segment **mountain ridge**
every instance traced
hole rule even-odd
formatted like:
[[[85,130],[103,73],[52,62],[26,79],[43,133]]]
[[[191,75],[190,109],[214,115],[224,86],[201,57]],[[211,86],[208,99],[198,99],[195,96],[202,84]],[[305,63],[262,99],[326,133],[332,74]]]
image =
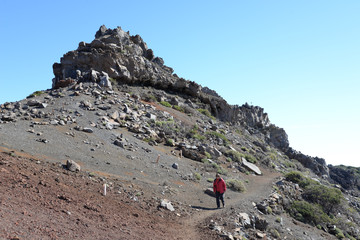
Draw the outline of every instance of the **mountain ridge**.
[[[61,58],[60,63],[54,63],[53,68],[55,77],[53,80],[53,87],[57,87],[61,82],[67,79],[79,82],[88,82],[105,81],[108,86],[110,82],[109,79],[124,84],[145,86],[149,86],[168,91],[174,91],[179,94],[182,93],[201,100],[207,107],[211,114],[222,121],[230,122],[236,124],[259,131],[268,136],[266,142],[273,145],[286,153],[289,157],[297,159],[306,167],[312,168],[317,174],[324,175],[329,175],[325,160],[320,158],[314,158],[303,154],[289,147],[288,137],[284,129],[278,127],[271,123],[263,108],[255,106],[251,106],[246,103],[241,106],[229,104],[213,90],[206,87],[204,88],[195,82],[186,80],[173,73],[173,69],[165,65],[162,58],[154,56],[153,50],[148,48],[147,45],[139,35],[131,36],[129,32],[124,32],[119,26],[115,29],[109,29],[102,25],[96,33],[95,38],[90,44],[80,42],[77,50],[68,52]]]
[[[327,165],[324,159],[305,155],[289,147],[286,131],[272,124],[263,108],[245,103],[241,106],[229,104],[213,90],[175,75],[170,67],[165,66],[163,60],[155,56],[139,35],[131,36],[120,28],[111,29],[101,26],[91,43],[80,42],[78,49],[64,54],[59,63],[53,65],[54,76],[52,89],[35,92],[21,101],[1,104],[0,109],[0,149],[11,154],[27,153],[65,168],[68,160],[75,160],[79,165],[84,178],[95,178],[112,186],[114,181],[126,181],[138,186],[138,194],[161,201],[159,211],[169,204],[164,198],[169,198],[176,208],[174,215],[196,216],[197,223],[208,227],[191,229],[193,235],[200,230],[206,232],[211,229],[218,233],[218,237],[229,239],[278,238],[329,239],[343,231],[348,237],[359,238],[360,234],[355,227],[360,224],[357,180],[342,181],[349,176],[346,172]],[[210,187],[215,173],[222,174],[229,188],[227,194],[229,206],[219,213],[213,212]],[[303,231],[312,225],[322,230],[311,229],[315,232],[304,236]],[[321,198],[321,190],[334,201],[322,206],[328,199]],[[357,172],[351,169],[353,178],[357,179]],[[131,197],[136,197],[136,190]],[[195,222],[189,221],[186,226]]]

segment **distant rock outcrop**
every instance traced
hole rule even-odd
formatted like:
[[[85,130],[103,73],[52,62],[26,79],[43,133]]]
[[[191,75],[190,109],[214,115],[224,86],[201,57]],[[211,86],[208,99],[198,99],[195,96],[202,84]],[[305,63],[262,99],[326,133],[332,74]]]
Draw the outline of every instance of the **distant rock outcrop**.
[[[329,165],[330,175],[331,179],[337,184],[341,185],[344,189],[349,190],[355,190],[360,191],[360,168],[350,167],[345,166],[341,165],[339,166],[335,166]]]
[[[328,177],[329,175],[329,169],[326,164],[325,160],[322,158],[315,157],[311,157],[302,153],[291,148],[290,147],[286,153],[290,158],[298,160],[303,166],[312,170],[315,174],[324,176]]]

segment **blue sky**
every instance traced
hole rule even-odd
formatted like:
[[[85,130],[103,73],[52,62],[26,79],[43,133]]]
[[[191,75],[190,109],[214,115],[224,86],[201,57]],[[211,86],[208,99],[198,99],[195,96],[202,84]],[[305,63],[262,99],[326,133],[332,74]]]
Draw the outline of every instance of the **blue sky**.
[[[98,28],[104,23],[109,29],[119,26],[132,35],[139,34],[154,51],[154,55],[162,57],[167,65],[173,68],[178,75],[215,90],[230,103],[241,105],[246,102],[263,107],[268,114],[272,123],[287,130],[291,147],[306,154],[324,158],[328,164],[342,164],[360,167],[360,158],[357,152],[360,133],[359,123],[360,119],[360,43],[360,1],[333,1],[329,0],[305,1],[210,1],[140,1],[81,1],[32,1],[2,0],[0,4],[0,26],[2,31],[0,39],[0,103],[20,100],[35,91],[51,88],[52,72],[52,64],[59,61],[63,54],[76,49],[80,41],[91,42]]]

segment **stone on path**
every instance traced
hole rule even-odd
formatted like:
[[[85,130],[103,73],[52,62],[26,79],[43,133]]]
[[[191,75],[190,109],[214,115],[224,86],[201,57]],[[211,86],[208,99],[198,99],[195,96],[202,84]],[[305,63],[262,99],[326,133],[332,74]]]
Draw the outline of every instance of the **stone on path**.
[[[258,175],[262,175],[262,173],[260,169],[254,164],[249,162],[244,158],[242,158],[242,164],[248,169],[252,171],[256,174]]]
[[[80,165],[75,162],[76,161],[71,160],[67,160],[66,166],[69,171],[76,172],[80,171],[81,168]]]
[[[161,202],[161,207],[162,207],[171,211],[175,211],[175,210],[171,203],[168,199],[163,199]]]

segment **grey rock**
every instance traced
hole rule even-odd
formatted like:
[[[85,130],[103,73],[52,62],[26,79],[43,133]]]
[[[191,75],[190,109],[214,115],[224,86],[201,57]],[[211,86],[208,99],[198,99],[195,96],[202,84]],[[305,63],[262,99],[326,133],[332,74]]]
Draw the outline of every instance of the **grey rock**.
[[[126,145],[127,147],[127,142],[124,140],[122,140],[116,139],[114,142],[115,145],[121,147],[121,148],[125,148]]]
[[[178,167],[179,167],[177,163],[173,163],[172,166],[174,169],[178,169]]]
[[[175,211],[175,210],[170,201],[166,199],[162,199],[164,200],[161,200],[160,206],[166,209],[171,211]]]
[[[102,72],[102,76],[100,77],[100,81],[99,85],[101,86],[112,90],[112,85],[108,75],[106,72]]]
[[[84,132],[89,133],[93,133],[93,129],[86,127],[81,130]]]
[[[75,172],[77,172],[81,170],[81,168],[79,164],[72,160],[67,160],[66,164],[66,168],[70,171]]]
[[[88,101],[82,101],[80,104],[81,107],[88,108],[92,108],[92,104]]]
[[[131,114],[132,112],[132,111],[128,106],[127,104],[124,104],[124,108],[123,111],[127,114]]]
[[[15,121],[16,119],[16,114],[12,112],[9,112],[5,114],[6,115],[1,116],[1,120],[6,121]]]
[[[261,231],[265,231],[267,228],[269,224],[266,219],[262,218],[259,216],[255,216],[255,228]]]
[[[41,108],[45,108],[49,105],[45,103],[44,103],[40,103],[38,107]]]
[[[99,105],[98,108],[102,110],[106,110],[104,111],[111,109],[111,105]]]
[[[117,111],[114,112],[114,113],[109,116],[113,119],[114,119],[114,120],[119,118],[120,116],[119,112]]]
[[[47,139],[39,138],[41,139],[36,139],[36,141],[44,143],[48,143],[49,141]]]
[[[269,206],[267,202],[266,201],[262,201],[262,202],[256,204],[257,209],[262,212],[262,213],[267,214],[267,207]]]
[[[152,120],[156,120],[157,119],[156,115],[150,113],[146,113],[146,117],[150,118]]]
[[[36,100],[32,100],[34,99],[30,100],[27,102],[28,107],[29,106],[38,106],[42,103],[40,101]]]
[[[240,213],[239,215],[239,219],[242,224],[245,228],[251,228],[252,226],[250,218],[248,214],[246,213]]]
[[[254,164],[249,162],[244,158],[242,158],[242,162],[243,166],[244,166],[248,169],[254,172],[255,174],[260,175],[262,174],[261,170]]]

